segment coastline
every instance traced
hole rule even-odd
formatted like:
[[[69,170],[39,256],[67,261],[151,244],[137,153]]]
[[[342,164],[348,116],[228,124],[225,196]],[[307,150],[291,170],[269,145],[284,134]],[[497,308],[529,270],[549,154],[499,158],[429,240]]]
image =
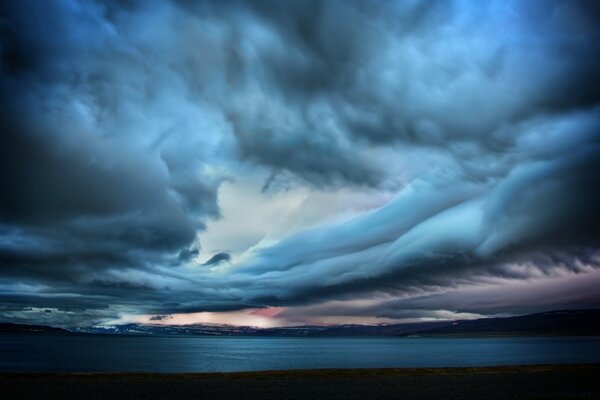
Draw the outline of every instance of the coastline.
[[[334,399],[393,398],[420,399],[441,398],[450,399],[471,398],[490,399],[545,398],[595,399],[600,398],[600,364],[575,364],[557,365],[546,365],[442,368],[329,369],[263,371],[214,373],[149,373],[127,372],[116,373],[86,372],[0,372],[0,396],[4,399],[44,398],[49,399],[74,399],[78,398],[95,399],[200,399],[212,398],[227,399],[267,399],[271,398],[302,399]]]

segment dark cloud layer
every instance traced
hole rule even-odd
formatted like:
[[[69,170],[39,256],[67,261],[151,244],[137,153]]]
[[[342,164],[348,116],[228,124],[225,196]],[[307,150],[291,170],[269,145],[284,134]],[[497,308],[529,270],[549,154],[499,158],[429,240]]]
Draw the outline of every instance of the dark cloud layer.
[[[231,262],[231,256],[227,253],[222,252],[216,254],[206,261],[203,265],[205,266],[209,266],[218,265],[222,263],[229,262]]]
[[[598,265],[600,167],[600,7],[593,1],[490,2],[206,1],[55,1],[3,2],[0,6],[0,120],[0,312],[5,319],[50,321],[59,324],[88,324],[137,313],[163,315],[180,312],[310,304],[327,300],[385,295],[400,296],[448,288],[493,276],[512,281],[555,272],[588,273]],[[228,265],[231,255],[219,252],[202,265],[195,259],[204,253],[197,238],[209,219],[220,218],[219,186],[248,170],[266,171],[265,192],[295,184],[314,190],[335,190],[343,186],[398,192],[386,206],[345,222],[314,227],[253,250],[240,264]],[[445,308],[436,294],[389,311],[361,309],[366,314],[387,317],[400,308],[434,310]],[[451,298],[446,308],[471,312],[483,311]]]

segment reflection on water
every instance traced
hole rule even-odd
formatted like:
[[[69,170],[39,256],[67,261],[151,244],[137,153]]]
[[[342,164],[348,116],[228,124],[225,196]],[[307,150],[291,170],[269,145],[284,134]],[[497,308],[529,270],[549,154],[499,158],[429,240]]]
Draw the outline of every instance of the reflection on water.
[[[70,371],[125,371],[192,372],[237,371],[318,368],[356,368],[474,366],[520,364],[571,363],[585,363],[600,362],[600,337],[525,337],[503,338],[271,338],[245,337],[138,337],[116,336],[74,336],[15,334],[0,335],[0,370],[25,371],[57,370]]]

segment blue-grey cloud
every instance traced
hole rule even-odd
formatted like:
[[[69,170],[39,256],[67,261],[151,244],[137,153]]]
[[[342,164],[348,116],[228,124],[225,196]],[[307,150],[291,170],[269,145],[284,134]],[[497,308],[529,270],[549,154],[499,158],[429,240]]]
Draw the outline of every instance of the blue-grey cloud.
[[[474,4],[460,2],[232,1],[16,1],[0,5],[0,113],[3,128],[0,151],[0,313],[13,319],[35,318],[38,311],[61,324],[97,322],[126,313],[168,313],[312,303],[330,299],[411,292],[477,280],[479,276],[528,277],[530,265],[543,273],[555,267],[578,272],[583,264],[595,267],[599,235],[600,105],[599,6],[587,1],[512,2],[496,1]],[[210,219],[220,218],[219,186],[247,170],[267,171],[266,191],[300,184],[314,190],[333,190],[343,186],[397,191],[397,196],[382,208],[342,223],[321,225],[293,234],[268,247],[258,247],[242,261],[215,275],[210,269],[189,267],[203,250],[197,239]],[[229,254],[219,253],[204,264],[214,266],[230,260]]]
[[[202,264],[205,266],[213,266],[218,265],[222,263],[231,262],[231,257],[228,253],[222,252],[221,252],[214,255],[207,260],[207,261]]]

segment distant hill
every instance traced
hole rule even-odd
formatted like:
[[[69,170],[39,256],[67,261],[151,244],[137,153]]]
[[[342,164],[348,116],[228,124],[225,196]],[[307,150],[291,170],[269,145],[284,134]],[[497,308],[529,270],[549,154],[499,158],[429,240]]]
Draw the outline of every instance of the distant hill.
[[[82,334],[139,335],[156,335],[169,336],[173,335],[206,336],[287,336],[291,337],[324,336],[399,336],[434,328],[446,326],[453,321],[443,321],[441,322],[431,322],[383,325],[348,325],[326,326],[304,326],[273,328],[260,328],[256,327],[210,324],[195,324],[178,326],[145,324],[128,324],[109,326],[75,328],[68,330],[46,326],[36,325],[0,324],[0,332],[23,333]]]
[[[448,335],[555,335],[600,335],[600,310],[564,310],[540,313],[528,315],[502,318],[488,318],[472,320],[459,320],[446,325],[426,328],[412,333],[429,336]]]
[[[41,325],[28,325],[24,324],[4,323],[0,323],[0,333],[38,333],[42,334],[46,333],[59,334],[73,334],[73,332],[64,329],[53,327]]]
[[[214,336],[287,336],[291,337],[324,336],[397,336],[413,332],[445,326],[453,321],[444,321],[442,322],[429,322],[382,325],[347,325],[325,326],[303,326],[272,328],[264,328],[241,326],[209,324],[173,325],[129,324],[101,327],[83,328],[78,331],[89,333],[107,334],[152,335],[191,335]]]
[[[243,336],[329,337],[352,336],[396,336],[411,337],[461,336],[558,335],[600,335],[600,310],[561,310],[521,316],[501,318],[485,318],[473,320],[439,321],[397,324],[367,325],[305,326],[270,328],[209,324],[175,325],[130,324],[96,327],[77,328],[70,330],[38,325],[23,325],[6,323],[0,324],[0,332],[27,333],[78,334],[156,335]]]

